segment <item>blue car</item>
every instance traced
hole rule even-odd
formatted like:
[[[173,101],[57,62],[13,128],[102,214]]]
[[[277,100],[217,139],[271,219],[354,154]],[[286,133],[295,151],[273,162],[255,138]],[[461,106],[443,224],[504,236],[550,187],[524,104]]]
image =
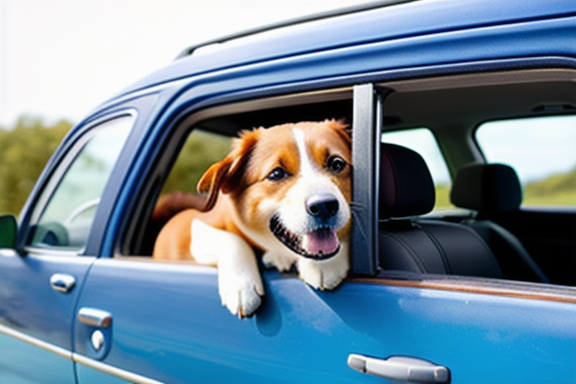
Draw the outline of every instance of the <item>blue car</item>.
[[[382,1],[238,34],[185,49],[174,62],[125,89],[98,107],[68,134],[47,165],[19,217],[0,216],[0,383],[259,383],[576,383],[576,374],[576,4],[573,0],[433,0],[429,1]],[[301,121],[319,121],[340,118],[351,125],[353,166],[351,268],[346,280],[336,290],[315,290],[292,274],[259,265],[266,293],[256,314],[243,319],[230,315],[218,296],[217,269],[189,261],[163,262],[151,257],[156,237],[164,222],[156,217],[155,209],[164,196],[191,193],[204,170],[227,153],[231,139],[242,129]]]

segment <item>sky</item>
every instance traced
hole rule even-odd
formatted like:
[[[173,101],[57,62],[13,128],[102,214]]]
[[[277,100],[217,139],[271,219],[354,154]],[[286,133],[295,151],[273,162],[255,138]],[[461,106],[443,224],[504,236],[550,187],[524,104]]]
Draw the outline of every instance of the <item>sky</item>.
[[[518,174],[521,181],[535,181],[543,179],[551,174],[568,172],[576,168],[576,116],[570,115],[568,116],[554,116],[526,119],[520,119],[495,122],[488,122],[478,128],[477,133],[477,140],[486,157],[489,162],[497,162],[512,165]]]
[[[8,128],[14,125],[18,117],[25,115],[43,118],[48,124],[64,118],[76,124],[102,102],[145,75],[169,63],[186,47],[235,32],[307,14],[364,2],[359,0],[204,0],[49,0],[0,0],[0,127]]]

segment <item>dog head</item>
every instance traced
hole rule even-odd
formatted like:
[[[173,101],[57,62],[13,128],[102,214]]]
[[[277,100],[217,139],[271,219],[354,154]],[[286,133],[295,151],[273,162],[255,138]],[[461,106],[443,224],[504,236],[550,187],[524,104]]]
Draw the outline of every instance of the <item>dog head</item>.
[[[233,142],[232,150],[226,158],[210,167],[199,182],[198,191],[208,193],[207,209],[212,209],[220,193],[229,196],[236,212],[231,212],[239,229],[255,244],[267,251],[274,250],[283,251],[288,250],[301,256],[318,260],[328,259],[339,251],[342,237],[347,235],[350,220],[351,178],[351,141],[346,125],[338,121],[328,120],[323,122],[306,122],[276,126],[268,129],[261,128],[250,131],[243,131],[238,139]]]

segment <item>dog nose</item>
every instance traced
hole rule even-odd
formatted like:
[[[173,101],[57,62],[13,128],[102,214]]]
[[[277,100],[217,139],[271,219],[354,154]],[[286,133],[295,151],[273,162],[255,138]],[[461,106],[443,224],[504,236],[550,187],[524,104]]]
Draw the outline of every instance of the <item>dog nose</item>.
[[[328,219],[334,216],[338,212],[339,208],[339,204],[337,200],[333,195],[327,194],[321,195],[315,195],[309,198],[306,203],[307,210],[309,214],[320,219]]]

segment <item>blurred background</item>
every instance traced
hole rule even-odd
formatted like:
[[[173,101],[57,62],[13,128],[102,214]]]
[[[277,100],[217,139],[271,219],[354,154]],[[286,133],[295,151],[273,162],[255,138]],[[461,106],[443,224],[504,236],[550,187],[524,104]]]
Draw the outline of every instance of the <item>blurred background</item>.
[[[0,0],[0,214],[18,214],[46,162],[65,134],[94,108],[116,93],[145,75],[169,63],[186,47],[235,32],[296,17],[365,2],[356,0],[244,0],[240,1],[212,0],[206,1],[160,0]]]

